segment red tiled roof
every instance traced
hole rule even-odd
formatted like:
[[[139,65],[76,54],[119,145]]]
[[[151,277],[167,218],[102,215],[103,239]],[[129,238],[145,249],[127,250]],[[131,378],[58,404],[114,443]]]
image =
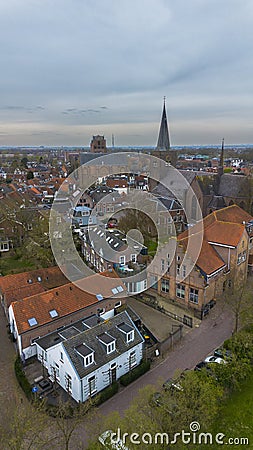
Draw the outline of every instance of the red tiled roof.
[[[34,317],[37,322],[35,328],[55,320],[49,313],[52,309],[57,311],[57,317],[63,317],[82,309],[86,307],[99,302],[95,294],[87,292],[78,288],[73,283],[69,283],[65,285],[45,292],[40,294],[34,295],[12,303],[13,310],[17,327],[19,334],[31,329],[27,320]],[[114,272],[110,273],[96,274],[83,280],[82,287],[87,287],[87,291],[92,287],[96,286],[97,294],[103,295],[103,298],[118,297],[112,293],[112,288],[119,286],[124,290],[121,292],[126,292],[126,289],[120,278],[118,278]]]

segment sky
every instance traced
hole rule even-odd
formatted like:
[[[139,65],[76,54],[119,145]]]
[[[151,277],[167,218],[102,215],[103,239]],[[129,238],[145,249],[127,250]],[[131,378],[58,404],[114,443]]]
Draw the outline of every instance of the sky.
[[[115,137],[115,145],[156,145],[163,102],[165,96],[172,145],[218,145],[224,136],[226,144],[240,144],[253,143],[253,26],[253,0],[7,0],[0,2],[0,145],[65,145],[88,146],[93,134],[104,134],[110,147],[113,133]]]

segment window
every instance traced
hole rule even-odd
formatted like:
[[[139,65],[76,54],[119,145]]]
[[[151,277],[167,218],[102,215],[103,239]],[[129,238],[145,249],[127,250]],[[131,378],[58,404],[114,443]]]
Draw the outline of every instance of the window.
[[[151,275],[150,280],[150,287],[151,287],[156,290],[158,289],[158,277],[156,276]]]
[[[56,310],[54,309],[50,311],[49,312],[49,313],[52,319],[53,318],[54,318],[58,316],[58,314]]]
[[[193,288],[190,288],[189,299],[189,301],[194,303],[197,304],[198,304],[198,290]]]
[[[168,253],[167,258],[167,272],[169,272],[170,268],[170,257]]]
[[[52,372],[53,380],[55,380],[59,379],[59,365],[56,363],[55,362],[53,367],[52,365]]]
[[[180,264],[177,264],[177,270],[176,268],[177,274],[178,275],[180,275]]]
[[[84,366],[86,367],[92,364],[93,364],[94,360],[94,353],[92,353],[88,355],[84,358]]]
[[[30,326],[33,326],[38,324],[38,323],[35,317],[31,317],[33,318],[28,319],[28,322]]]
[[[63,362],[64,358],[62,350],[60,353],[60,361]]]
[[[65,375],[66,390],[67,392],[71,392],[72,390],[72,378],[67,372]]]
[[[181,261],[179,260],[181,259],[179,255],[177,255],[177,261]]]
[[[167,293],[169,292],[169,280],[167,279],[162,278],[161,283],[161,291]]]
[[[89,395],[92,395],[95,391],[96,393],[96,383],[95,376],[93,376],[88,379],[89,391]]]
[[[136,263],[137,259],[137,255],[135,254],[131,254],[131,262]]]
[[[191,204],[191,218],[194,220],[198,219],[197,218],[197,200],[195,196],[193,196]]]
[[[182,299],[185,299],[185,285],[179,284],[177,284],[176,291],[176,296]]]
[[[182,267],[182,276],[185,277],[186,277],[186,267],[184,264]]]
[[[164,272],[165,270],[165,260],[163,259],[161,259],[161,272]]]
[[[137,364],[136,357],[136,352],[134,351],[130,353],[129,358],[129,367],[130,369],[136,365]]]
[[[115,351],[116,347],[115,345],[115,341],[112,342],[108,344],[107,345],[107,354],[109,354]]]
[[[247,255],[247,253],[245,249],[243,252],[238,255],[237,263],[238,265],[246,261]]]
[[[123,254],[121,257],[120,255],[119,262],[121,264],[125,264],[125,257]]]
[[[132,330],[128,333],[127,334],[126,339],[127,343],[132,342],[134,339],[134,330]]]

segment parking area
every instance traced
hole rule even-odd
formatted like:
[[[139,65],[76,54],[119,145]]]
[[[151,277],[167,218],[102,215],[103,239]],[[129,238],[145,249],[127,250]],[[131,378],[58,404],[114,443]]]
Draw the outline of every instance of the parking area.
[[[127,304],[138,314],[142,321],[150,332],[154,335],[157,341],[161,342],[168,338],[173,331],[180,325],[180,322],[171,318],[165,314],[149,306],[144,303],[139,301],[132,297],[128,297]],[[183,335],[185,335],[190,329],[184,326],[183,329]]]

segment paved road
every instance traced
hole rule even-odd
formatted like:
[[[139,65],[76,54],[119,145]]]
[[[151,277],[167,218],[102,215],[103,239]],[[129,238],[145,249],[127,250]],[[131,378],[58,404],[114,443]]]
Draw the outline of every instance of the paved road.
[[[124,389],[102,405],[99,408],[100,413],[105,416],[114,411],[118,411],[122,416],[138,393],[139,389],[148,384],[157,384],[157,381],[161,379],[165,380],[173,376],[177,369],[193,368],[197,363],[222,344],[224,340],[230,337],[232,333],[234,322],[233,317],[229,309],[223,309],[221,306],[217,305],[201,323],[200,326],[187,333],[181,341],[175,346],[173,350],[168,353],[167,357],[147,373]],[[85,445],[86,442],[85,435],[85,427],[80,428],[80,437]]]

